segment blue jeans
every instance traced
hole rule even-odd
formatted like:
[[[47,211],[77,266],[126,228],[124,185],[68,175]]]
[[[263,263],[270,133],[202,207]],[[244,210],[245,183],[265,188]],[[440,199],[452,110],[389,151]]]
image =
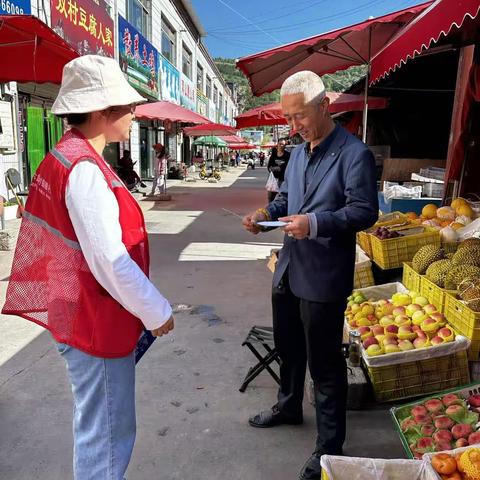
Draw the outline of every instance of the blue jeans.
[[[74,403],[73,431],[74,435],[74,480],[122,480],[129,463],[135,439],[136,429],[135,404],[135,366],[133,353],[126,357],[110,359],[95,357],[62,343],[57,343],[58,350],[65,360],[72,388]]]

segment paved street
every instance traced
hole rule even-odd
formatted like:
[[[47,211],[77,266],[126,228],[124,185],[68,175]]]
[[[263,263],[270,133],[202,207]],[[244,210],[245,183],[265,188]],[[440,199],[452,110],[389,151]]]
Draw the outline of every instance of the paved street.
[[[244,231],[238,218],[222,209],[242,214],[265,204],[266,168],[246,171],[242,168],[229,171],[219,184],[175,182],[168,192],[174,196],[171,202],[140,201],[145,213],[151,244],[152,280],[172,303],[179,305],[174,334],[155,343],[137,367],[137,441],[128,475],[130,480],[296,480],[299,469],[313,448],[315,425],[313,408],[305,401],[305,425],[258,430],[248,426],[248,416],[275,403],[276,386],[268,374],[263,372],[243,394],[237,390],[254,358],[241,344],[251,325],[271,325],[269,297],[271,274],[266,268],[266,255],[283,240],[280,231],[254,237]],[[72,403],[63,360],[58,356],[48,333],[24,320],[1,316],[0,328],[0,480],[66,480],[71,478],[71,429]],[[344,453],[351,455],[392,458],[405,456],[386,408],[349,413],[348,437]],[[1,293],[3,301],[12,253],[0,252]]]

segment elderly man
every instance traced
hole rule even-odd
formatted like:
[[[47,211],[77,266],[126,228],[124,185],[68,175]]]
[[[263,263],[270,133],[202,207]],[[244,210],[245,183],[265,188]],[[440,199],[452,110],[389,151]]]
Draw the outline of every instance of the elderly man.
[[[245,216],[243,222],[246,229],[255,234],[263,230],[256,222],[268,220],[280,220],[288,223],[283,229],[286,235],[274,276],[272,296],[274,341],[282,361],[280,369],[281,382],[277,402],[273,407],[250,418],[250,426],[264,428],[287,424],[299,424],[303,423],[302,404],[307,360],[314,385],[318,436],[314,452],[304,465],[299,478],[303,480],[320,479],[321,471],[319,459],[322,454],[341,454],[345,437],[347,384],[346,365],[341,350],[344,311],[347,297],[353,288],[356,232],[371,226],[377,218],[378,208],[374,157],[367,146],[332,121],[328,109],[329,101],[321,78],[312,72],[304,71],[293,75],[284,82],[281,91],[282,110],[291,128],[295,129],[306,142],[293,149],[279,194],[268,206]]]

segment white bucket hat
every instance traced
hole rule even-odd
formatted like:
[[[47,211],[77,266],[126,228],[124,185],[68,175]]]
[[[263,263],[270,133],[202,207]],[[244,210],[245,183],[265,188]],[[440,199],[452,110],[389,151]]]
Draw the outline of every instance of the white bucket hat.
[[[59,115],[63,114],[86,113],[103,110],[113,106],[120,106],[144,102],[146,101],[127,81],[117,62],[111,58],[95,55],[87,55],[72,60],[64,66],[61,87],[58,95],[51,109],[52,113]]]

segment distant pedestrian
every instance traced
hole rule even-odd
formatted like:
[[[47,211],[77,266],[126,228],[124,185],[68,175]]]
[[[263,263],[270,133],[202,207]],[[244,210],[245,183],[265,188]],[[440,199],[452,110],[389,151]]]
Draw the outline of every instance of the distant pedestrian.
[[[152,145],[156,153],[155,157],[154,168],[154,177],[153,181],[152,188],[150,195],[156,195],[157,186],[161,194],[166,194],[166,182],[168,167],[168,159],[170,158],[163,144],[159,143]]]
[[[277,180],[279,189],[284,180],[285,173],[288,163],[290,157],[290,153],[285,149],[286,145],[286,140],[281,138],[278,142],[276,147],[273,147],[272,152],[267,165],[267,168],[273,175]],[[268,198],[268,202],[272,202],[275,198],[278,192],[270,191],[267,194]]]
[[[136,103],[145,100],[128,84],[116,60],[102,56],[86,55],[75,59],[65,65],[60,90],[51,110],[72,126],[40,164],[32,180],[18,239],[3,313],[20,316],[49,330],[56,342],[56,348],[66,363],[74,400],[74,458],[73,475],[76,480],[122,480],[129,463],[134,444],[136,431],[135,404],[135,347],[143,329],[148,328],[156,336],[167,334],[174,326],[171,306],[148,278],[149,263],[148,238],[141,208],[101,155],[107,143],[128,141]]]

